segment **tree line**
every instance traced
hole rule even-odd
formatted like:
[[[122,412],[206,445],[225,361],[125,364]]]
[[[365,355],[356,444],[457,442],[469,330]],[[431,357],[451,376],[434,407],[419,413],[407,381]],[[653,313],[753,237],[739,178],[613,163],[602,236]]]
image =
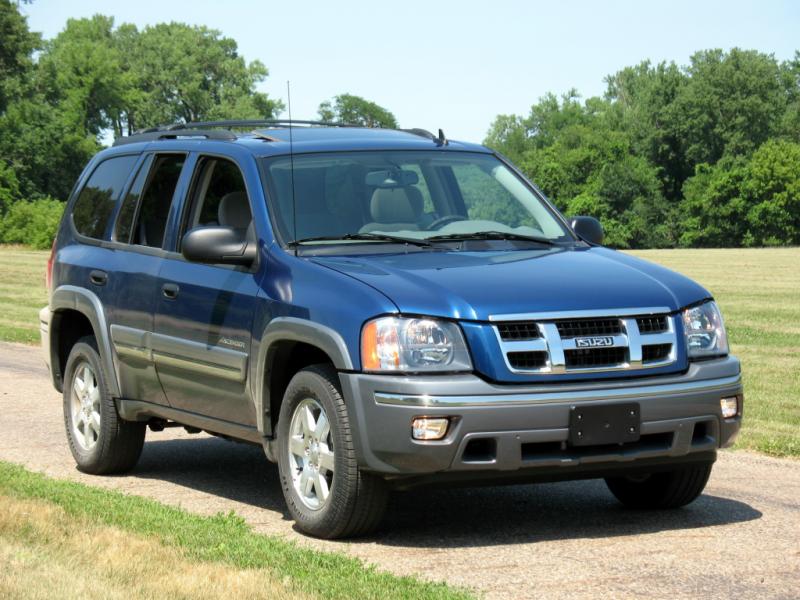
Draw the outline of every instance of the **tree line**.
[[[760,52],[734,49],[729,52],[710,50],[695,53],[688,65],[640,63],[607,77],[604,96],[582,100],[574,89],[559,97],[549,93],[533,105],[528,115],[499,115],[492,124],[484,143],[510,157],[565,213],[593,215],[603,221],[609,244],[620,247],[737,246],[800,244],[800,52],[784,63]],[[50,41],[31,31],[16,2],[0,1],[0,242],[20,242],[42,247],[49,245],[69,193],[83,166],[99,150],[109,131],[118,136],[157,125],[198,120],[276,118],[285,105],[257,89],[269,74],[263,63],[242,58],[235,41],[210,28],[166,22],[140,29],[105,16],[69,20],[62,31]],[[341,94],[319,105],[318,118],[370,127],[399,127],[392,112],[357,95]]]
[[[574,89],[559,97],[549,93],[532,106],[529,115],[499,115],[493,123],[485,143],[510,157],[566,214],[595,216],[603,221],[609,243],[619,247],[722,247],[800,244],[800,51],[791,60],[780,62],[770,55],[750,50],[733,49],[728,52],[710,49],[693,54],[687,67],[665,62],[655,65],[646,61],[606,77],[606,94],[583,101]]]

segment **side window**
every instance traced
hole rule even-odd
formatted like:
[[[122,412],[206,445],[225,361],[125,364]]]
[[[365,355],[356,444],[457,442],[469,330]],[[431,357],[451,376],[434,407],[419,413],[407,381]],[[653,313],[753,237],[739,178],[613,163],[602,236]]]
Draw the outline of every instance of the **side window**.
[[[199,159],[191,195],[191,202],[185,215],[182,234],[196,227],[220,225],[248,230],[252,221],[252,217],[243,177],[237,165],[229,160],[218,158],[207,157]]]
[[[109,220],[126,181],[139,156],[133,155],[127,155],[109,158],[96,167],[74,204],[72,210],[72,220],[77,231],[82,235],[96,239],[103,239]]]
[[[125,197],[117,217],[117,222],[115,231],[112,236],[112,240],[129,244],[130,241],[140,197],[148,179],[152,162],[152,157],[148,157],[142,164],[136,178]]]
[[[156,155],[142,192],[137,215],[131,237],[131,244],[158,248],[162,248],[167,221],[173,197],[186,157],[181,154]]]

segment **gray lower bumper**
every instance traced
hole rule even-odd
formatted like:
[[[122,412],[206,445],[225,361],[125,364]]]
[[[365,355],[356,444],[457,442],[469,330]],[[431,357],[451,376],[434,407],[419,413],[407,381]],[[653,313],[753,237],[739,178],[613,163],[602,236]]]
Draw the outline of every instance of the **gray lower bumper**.
[[[339,376],[355,425],[358,456],[363,468],[389,475],[420,475],[444,472],[463,473],[507,472],[563,469],[565,473],[589,465],[640,463],[651,460],[680,462],[694,454],[708,456],[733,442],[740,426],[741,416],[724,420],[720,413],[720,397],[742,395],[739,361],[732,356],[690,365],[688,372],[673,376],[574,384],[556,384],[529,386],[494,385],[472,375],[428,377],[404,377],[343,373]],[[612,448],[571,447],[566,444],[570,408],[580,403],[631,401],[641,404],[641,441]],[[419,416],[448,416],[452,423],[445,440],[422,442],[411,439],[411,420]]]

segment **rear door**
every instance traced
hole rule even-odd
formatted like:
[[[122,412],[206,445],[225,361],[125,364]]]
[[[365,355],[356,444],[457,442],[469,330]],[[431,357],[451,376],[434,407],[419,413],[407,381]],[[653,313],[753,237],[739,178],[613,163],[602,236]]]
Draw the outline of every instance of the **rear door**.
[[[151,338],[153,331],[159,269],[166,253],[163,247],[173,208],[185,185],[182,181],[183,168],[187,161],[187,153],[160,153],[149,155],[143,163],[120,208],[112,240],[115,254],[115,272],[109,283],[109,292],[112,297],[109,319],[112,340],[117,356],[121,390],[124,397],[167,405],[167,399],[159,382],[152,357]]]
[[[197,160],[189,193],[185,201],[176,237],[175,252],[163,261],[159,274],[155,328],[153,349],[159,377],[172,407],[250,427],[256,426],[255,413],[247,385],[247,371],[251,349],[251,331],[259,286],[259,276],[256,268],[198,264],[186,261],[180,254],[180,240],[185,232],[196,227],[220,225],[236,227],[255,235],[248,191],[240,167],[228,158],[200,155]]]

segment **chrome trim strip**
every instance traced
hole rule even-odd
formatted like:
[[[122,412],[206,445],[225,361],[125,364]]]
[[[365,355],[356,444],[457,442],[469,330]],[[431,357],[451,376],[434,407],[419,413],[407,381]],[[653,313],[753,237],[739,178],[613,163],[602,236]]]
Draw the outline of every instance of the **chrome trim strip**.
[[[688,382],[619,388],[603,388],[599,389],[517,394],[507,394],[472,396],[445,396],[413,395],[379,392],[374,393],[375,402],[380,405],[438,408],[485,407],[534,406],[544,404],[637,398],[645,399],[670,395],[677,395],[723,391],[727,392],[732,388],[741,387],[741,374],[729,377]]]
[[[625,330],[628,342],[629,362],[630,367],[634,369],[642,368],[643,364],[643,356],[641,335],[636,318],[627,318],[622,320],[624,330]],[[672,319],[668,318],[668,323],[671,323]]]
[[[220,364],[213,364],[183,357],[153,351],[153,359],[156,365],[169,366],[178,368],[204,375],[209,375],[228,380],[241,382],[246,378],[243,369],[227,367]]]
[[[599,309],[568,311],[563,311],[490,315],[487,319],[492,322],[515,321],[532,321],[555,320],[586,318],[608,318],[632,316],[646,316],[656,314],[670,314],[676,311],[664,306],[660,307],[623,308],[615,309]]]

